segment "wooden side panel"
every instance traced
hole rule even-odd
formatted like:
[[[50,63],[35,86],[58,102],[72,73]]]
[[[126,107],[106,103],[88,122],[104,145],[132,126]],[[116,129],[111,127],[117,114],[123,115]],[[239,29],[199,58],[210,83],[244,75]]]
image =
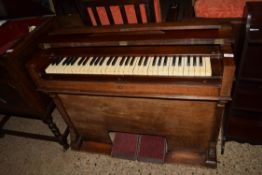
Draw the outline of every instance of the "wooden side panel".
[[[112,143],[107,132],[116,131],[165,136],[167,139],[169,151],[176,149],[196,149],[203,152],[208,149],[209,143],[212,139],[213,130],[216,129],[216,117],[215,113],[216,109],[216,102],[194,101],[174,100],[135,98],[108,97],[98,96],[68,95],[60,94],[59,96],[71,119],[74,126],[79,132],[80,136],[89,140],[92,141],[104,143]]]

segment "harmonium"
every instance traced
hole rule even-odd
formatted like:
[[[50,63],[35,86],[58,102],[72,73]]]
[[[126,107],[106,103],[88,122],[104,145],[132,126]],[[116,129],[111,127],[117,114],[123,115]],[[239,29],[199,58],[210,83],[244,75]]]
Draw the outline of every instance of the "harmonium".
[[[39,90],[51,96],[63,118],[69,127],[71,140],[71,148],[75,150],[81,150],[111,155],[117,157],[135,160],[162,163],[184,163],[210,166],[215,167],[217,162],[216,157],[216,147],[225,105],[231,100],[230,93],[235,70],[234,57],[231,46],[233,42],[232,29],[229,24],[195,20],[190,22],[168,23],[157,23],[103,26],[82,26],[80,18],[70,17],[57,17],[49,23],[49,31],[40,38],[37,50],[27,65],[30,74]]]

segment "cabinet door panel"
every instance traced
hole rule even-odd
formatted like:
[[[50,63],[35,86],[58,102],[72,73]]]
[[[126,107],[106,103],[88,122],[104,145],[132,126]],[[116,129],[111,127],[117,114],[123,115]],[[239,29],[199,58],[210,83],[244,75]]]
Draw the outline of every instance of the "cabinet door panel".
[[[262,105],[261,101],[262,97],[262,83],[240,83],[237,89],[236,90],[235,98],[233,101],[234,107],[252,110],[259,111],[261,111],[262,113]]]
[[[262,44],[258,44],[254,45],[255,44],[249,44],[247,50],[245,57],[245,59],[243,63],[243,68],[241,73],[241,77],[244,78],[248,78],[261,79],[262,81],[262,67],[261,69],[262,63],[262,56],[261,52]]]

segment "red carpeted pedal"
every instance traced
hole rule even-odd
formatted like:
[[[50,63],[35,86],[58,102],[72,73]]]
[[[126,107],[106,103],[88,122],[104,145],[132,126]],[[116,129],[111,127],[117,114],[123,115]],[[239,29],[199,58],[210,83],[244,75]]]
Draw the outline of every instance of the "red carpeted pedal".
[[[114,138],[113,141],[113,145],[111,153],[112,156],[115,157],[132,160],[136,160],[137,158],[137,149],[138,145],[139,135],[126,133],[115,132]]]
[[[141,161],[156,163],[164,163],[166,151],[166,139],[162,137],[156,136],[141,135],[140,140],[140,147],[138,151],[138,160]]]

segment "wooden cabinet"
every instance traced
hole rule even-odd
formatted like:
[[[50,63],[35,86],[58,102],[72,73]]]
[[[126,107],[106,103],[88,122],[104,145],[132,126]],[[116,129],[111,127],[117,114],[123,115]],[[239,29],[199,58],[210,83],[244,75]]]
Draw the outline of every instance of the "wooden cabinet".
[[[47,140],[57,141],[66,148],[68,147],[65,136],[64,138],[52,120],[51,112],[52,112],[55,106],[52,100],[46,95],[37,91],[35,86],[26,70],[25,65],[27,61],[33,53],[37,47],[36,43],[39,37],[45,32],[52,21],[50,18],[29,18],[27,19],[12,20],[0,27],[1,42],[0,40],[0,114],[6,115],[0,122],[0,133],[3,137],[4,134],[10,134],[28,137],[39,138],[47,138]],[[35,134],[8,130],[3,128],[3,126],[11,116],[17,116],[41,120],[48,125],[48,126],[56,137],[50,137],[38,135]],[[31,26],[37,26],[35,30],[30,33],[28,29]]]
[[[261,103],[262,95],[262,71],[261,67],[262,63],[262,2],[248,2],[246,5],[246,21],[245,28],[243,36],[244,37],[243,48],[240,61],[239,60],[238,70],[236,73],[236,80],[233,93],[233,99],[227,110],[224,126],[224,141],[233,140],[241,142],[247,142],[253,144],[262,144],[262,101]]]

